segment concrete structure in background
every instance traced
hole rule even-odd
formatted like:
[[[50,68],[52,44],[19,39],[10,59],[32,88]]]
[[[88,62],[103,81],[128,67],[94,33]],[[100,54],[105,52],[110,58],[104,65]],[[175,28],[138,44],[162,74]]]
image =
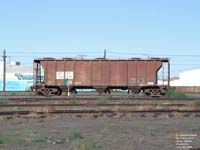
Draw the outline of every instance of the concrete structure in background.
[[[180,73],[179,78],[175,78],[171,80],[170,85],[173,86],[200,86],[200,69],[195,69],[197,70],[184,71],[186,72]]]
[[[18,62],[11,62],[11,63],[8,67],[7,65],[6,74],[6,91],[24,91],[28,90],[31,85],[33,85],[33,68],[31,67],[24,66],[20,66],[20,63]],[[3,89],[3,61],[0,61],[0,91],[4,90]]]

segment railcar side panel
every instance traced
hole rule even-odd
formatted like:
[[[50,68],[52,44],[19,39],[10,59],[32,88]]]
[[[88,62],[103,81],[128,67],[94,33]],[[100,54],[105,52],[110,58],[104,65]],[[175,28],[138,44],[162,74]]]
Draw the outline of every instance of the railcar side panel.
[[[149,59],[140,59],[118,60],[99,59],[91,60],[62,59],[44,58],[46,59],[40,59],[34,60],[35,72],[35,84],[38,84],[37,89],[38,94],[47,95],[60,95],[64,91],[68,91],[67,83],[69,83],[69,91],[76,93],[76,89],[81,88],[92,88],[96,89],[100,93],[104,92],[106,93],[110,93],[110,90],[116,88],[125,90],[128,89],[137,94],[142,91],[147,95],[153,95],[155,96],[164,95],[166,90],[162,87],[157,85],[157,77],[159,69],[161,68],[163,63],[168,63],[168,81],[169,79],[169,63],[168,59],[161,59],[157,58]],[[42,82],[41,77],[44,74],[44,82]],[[42,74],[40,70],[45,70]],[[42,65],[43,69],[40,68]]]
[[[128,61],[128,84],[126,85],[131,86],[136,86],[137,84],[137,77],[138,79],[137,74],[137,61]]]
[[[91,61],[86,61],[82,60],[84,61],[76,61],[75,64],[75,70],[74,72],[75,76],[75,80],[74,85],[81,86],[87,86],[91,85]]]
[[[111,68],[110,66],[111,71],[110,82],[111,80],[110,85],[115,86],[126,86],[127,84],[127,61],[122,61],[118,60],[120,61],[111,61]]]
[[[45,81],[46,85],[64,85],[64,79],[69,79],[70,85],[81,86],[132,86],[155,85],[157,82],[157,72],[162,65],[161,61],[151,61],[135,60],[131,61],[115,60],[114,61],[110,60],[95,60],[91,61],[79,60],[78,61],[74,60],[57,61],[53,60],[49,61],[50,60],[45,60],[40,62],[44,69]]]
[[[105,60],[101,61],[101,84],[104,85],[110,85],[110,75],[111,77],[110,69],[111,65],[110,67],[110,61],[103,61]]]
[[[92,85],[94,86],[98,86],[102,85],[101,78],[101,61],[92,61],[91,71],[92,75]]]
[[[64,83],[64,70],[65,64],[64,63],[66,62],[62,61],[57,61],[56,65],[58,66],[56,67],[57,69],[55,73],[53,74],[56,74],[56,85],[62,86]],[[58,74],[59,72],[61,76],[63,73],[63,77],[58,78]]]
[[[46,61],[48,60],[44,61],[43,60],[42,65],[44,69],[45,81],[44,79],[45,83],[45,84],[50,85],[55,85],[56,83],[56,73],[55,75],[56,71],[56,61]]]
[[[65,59],[65,64],[64,69],[65,67],[64,71],[65,75],[64,79],[68,79],[70,81],[67,81],[71,84],[72,84],[76,81],[74,79],[75,75],[74,66],[75,68],[74,64],[75,66],[75,62],[71,60],[67,60],[67,62]]]
[[[147,72],[147,85],[156,85],[157,83],[157,71],[160,66],[161,66],[161,62],[153,61],[148,61],[146,70]]]
[[[140,60],[138,61],[137,62],[137,85],[141,86],[145,85],[147,76],[146,67],[147,67],[145,62]]]

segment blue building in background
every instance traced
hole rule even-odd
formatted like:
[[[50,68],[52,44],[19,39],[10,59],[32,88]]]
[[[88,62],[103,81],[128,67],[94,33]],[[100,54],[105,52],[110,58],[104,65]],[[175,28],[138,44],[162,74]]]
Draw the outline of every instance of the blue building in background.
[[[13,62],[8,66],[6,68],[6,91],[25,91],[29,90],[30,86],[34,85],[33,84],[33,68],[28,66],[20,66],[20,63]],[[4,62],[0,61],[0,91],[4,90],[3,89],[3,63]]]

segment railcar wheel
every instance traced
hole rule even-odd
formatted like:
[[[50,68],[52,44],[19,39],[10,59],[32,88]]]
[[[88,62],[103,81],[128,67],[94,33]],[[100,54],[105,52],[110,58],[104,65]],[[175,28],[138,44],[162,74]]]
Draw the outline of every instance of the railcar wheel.
[[[60,96],[62,94],[62,90],[60,88],[56,89],[58,90],[56,94],[58,96]]]
[[[110,89],[106,89],[105,88],[104,93],[110,95],[111,93]]]
[[[41,88],[36,90],[36,92],[38,95],[47,96],[52,96],[57,95],[58,96],[62,94],[62,90],[58,88],[52,88],[54,87],[50,88],[52,87],[49,87],[45,88]]]
[[[74,90],[71,90],[72,95],[73,94],[77,94],[77,90],[76,89],[72,89]]]
[[[36,89],[36,93],[37,95],[44,96],[44,88],[38,88],[40,89]]]
[[[146,96],[157,97],[161,96],[161,92],[160,88],[149,88],[151,89],[146,89],[145,88],[144,93]]]

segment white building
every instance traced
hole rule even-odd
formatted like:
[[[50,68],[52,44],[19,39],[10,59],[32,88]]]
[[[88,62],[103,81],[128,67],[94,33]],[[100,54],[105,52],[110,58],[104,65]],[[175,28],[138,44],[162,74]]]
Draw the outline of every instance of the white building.
[[[186,72],[180,73],[179,78],[171,81],[170,84],[172,86],[200,86],[200,69],[195,69],[197,70],[184,71]]]

